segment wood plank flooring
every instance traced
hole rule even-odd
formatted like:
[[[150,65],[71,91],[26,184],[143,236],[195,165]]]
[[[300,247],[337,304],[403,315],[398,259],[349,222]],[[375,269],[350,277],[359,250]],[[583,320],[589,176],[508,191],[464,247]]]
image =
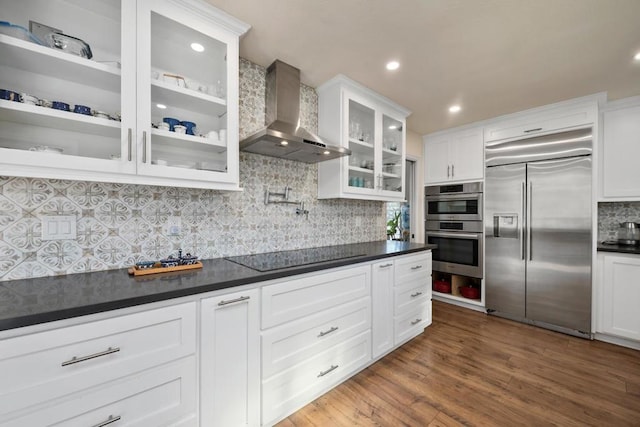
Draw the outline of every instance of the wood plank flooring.
[[[606,343],[581,339],[433,301],[433,324],[421,335],[281,422],[277,427],[328,426],[419,426],[440,427],[461,426],[640,426],[640,352]]]

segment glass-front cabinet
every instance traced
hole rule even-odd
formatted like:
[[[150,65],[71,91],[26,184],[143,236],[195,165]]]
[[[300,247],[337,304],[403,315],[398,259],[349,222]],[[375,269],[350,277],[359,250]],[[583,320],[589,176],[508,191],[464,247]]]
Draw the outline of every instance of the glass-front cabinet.
[[[386,98],[341,75],[318,87],[319,101],[319,134],[330,142],[351,149],[351,156],[318,163],[318,198],[346,198],[391,201],[399,201],[405,198],[404,188],[405,142],[406,131],[405,120],[409,112]]]
[[[226,189],[238,189],[238,38],[250,27],[203,2],[196,0],[81,0],[1,0],[0,44],[0,166],[6,175]]]

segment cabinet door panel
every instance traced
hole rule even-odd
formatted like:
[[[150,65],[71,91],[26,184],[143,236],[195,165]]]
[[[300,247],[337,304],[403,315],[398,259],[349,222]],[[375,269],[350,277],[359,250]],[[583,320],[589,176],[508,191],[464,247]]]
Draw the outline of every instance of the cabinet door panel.
[[[372,341],[373,357],[375,358],[389,351],[393,346],[393,296],[394,274],[394,261],[390,260],[386,260],[372,264],[372,310],[373,314],[372,321]]]
[[[603,169],[602,173],[604,197],[635,197],[640,198],[640,170],[637,160],[640,156],[640,106],[617,110],[604,113],[603,158]]]
[[[640,257],[633,256],[625,257],[604,255],[604,281],[601,285],[603,298],[603,317],[602,322],[603,332],[635,340],[640,340],[640,311],[638,311],[638,301],[640,301]]]
[[[251,290],[202,300],[201,355],[201,424],[208,426],[259,426],[260,392],[260,374],[259,319],[258,315],[259,305],[257,290]]]
[[[482,180],[484,173],[484,155],[482,133],[482,129],[478,128],[457,133],[452,137],[450,153],[452,169],[451,170],[451,179],[456,181],[463,180]]]
[[[425,170],[425,185],[442,182],[449,180],[450,174],[449,151],[449,146],[450,140],[448,136],[447,137],[443,137],[425,140],[424,146]]]

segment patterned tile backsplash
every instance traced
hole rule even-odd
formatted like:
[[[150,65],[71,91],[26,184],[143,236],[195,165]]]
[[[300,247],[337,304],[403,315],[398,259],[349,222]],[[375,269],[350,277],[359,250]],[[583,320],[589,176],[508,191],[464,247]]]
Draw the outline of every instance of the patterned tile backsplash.
[[[598,241],[611,240],[616,240],[619,223],[628,221],[640,223],[640,202],[604,202],[598,204]]]
[[[247,153],[240,153],[240,182],[243,192],[224,192],[208,190],[8,177],[0,177],[0,281],[128,267],[136,261],[162,258],[182,248],[205,259],[245,254],[379,240],[385,239],[385,206],[383,202],[340,200],[317,200],[317,166]],[[265,69],[241,58],[240,65],[240,138],[264,126],[264,97]],[[47,215],[74,215],[77,219],[77,238],[72,240],[42,241],[41,218]],[[313,88],[301,85],[301,113],[303,126],[317,132],[317,96]],[[264,205],[264,190],[281,192],[286,185],[292,187],[290,200],[302,200],[309,211],[308,218],[295,215],[295,205]],[[178,236],[169,235],[167,228],[169,217],[180,217],[181,232]]]

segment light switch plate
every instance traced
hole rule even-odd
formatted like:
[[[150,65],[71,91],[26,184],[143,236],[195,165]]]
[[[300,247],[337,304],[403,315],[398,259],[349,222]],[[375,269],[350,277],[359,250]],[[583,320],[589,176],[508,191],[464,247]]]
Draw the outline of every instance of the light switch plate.
[[[42,240],[75,240],[77,236],[76,223],[76,217],[73,215],[50,215],[42,217]]]

